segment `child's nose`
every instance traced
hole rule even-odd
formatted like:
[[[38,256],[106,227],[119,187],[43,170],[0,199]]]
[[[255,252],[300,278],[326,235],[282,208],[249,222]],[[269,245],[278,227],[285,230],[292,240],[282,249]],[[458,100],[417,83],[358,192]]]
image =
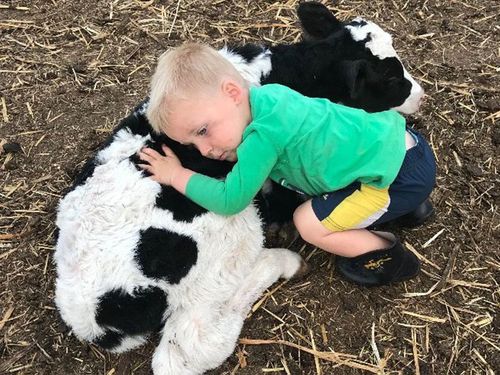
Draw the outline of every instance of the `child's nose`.
[[[200,144],[198,147],[199,150],[202,155],[206,157],[210,156],[211,148],[211,146],[207,144]]]

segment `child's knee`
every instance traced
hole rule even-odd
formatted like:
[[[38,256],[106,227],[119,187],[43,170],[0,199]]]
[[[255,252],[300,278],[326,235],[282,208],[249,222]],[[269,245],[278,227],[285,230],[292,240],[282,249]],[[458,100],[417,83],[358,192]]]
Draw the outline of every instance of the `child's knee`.
[[[303,240],[309,243],[315,243],[317,236],[317,230],[313,227],[318,221],[311,206],[310,202],[306,202],[298,207],[295,211],[293,217],[293,221],[296,228],[299,234]]]
[[[293,214],[293,222],[300,235],[303,227],[303,212],[302,205],[295,209],[295,210]]]
[[[293,218],[293,222],[300,236],[305,240],[306,240],[304,236],[307,232],[307,221],[305,217],[306,216],[304,204],[302,204],[294,211]]]

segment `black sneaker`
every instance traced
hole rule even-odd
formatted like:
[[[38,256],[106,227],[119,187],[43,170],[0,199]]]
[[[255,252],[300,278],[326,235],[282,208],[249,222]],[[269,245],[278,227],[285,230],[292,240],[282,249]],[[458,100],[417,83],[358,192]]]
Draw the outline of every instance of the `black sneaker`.
[[[339,256],[336,257],[336,271],[349,281],[359,285],[370,287],[375,286],[381,286],[410,279],[414,277],[419,273],[420,267],[420,263],[417,257],[411,252],[405,249],[398,239],[393,235],[389,233],[379,232],[372,232],[393,242],[388,249],[374,250],[356,257],[351,258]]]

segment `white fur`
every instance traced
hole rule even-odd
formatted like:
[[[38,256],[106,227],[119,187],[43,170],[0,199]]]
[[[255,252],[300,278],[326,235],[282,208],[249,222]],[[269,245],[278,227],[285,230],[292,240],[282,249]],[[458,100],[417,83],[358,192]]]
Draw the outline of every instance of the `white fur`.
[[[371,51],[374,56],[378,56],[381,60],[388,57],[397,57],[396,51],[393,48],[391,35],[386,32],[373,22],[367,21],[360,17],[357,17],[352,21],[358,23],[367,23],[364,25],[355,25],[349,24],[345,26],[351,34],[354,41],[361,41],[370,36],[370,40],[364,45]]]
[[[411,114],[417,112],[422,102],[425,93],[423,88],[415,81],[403,66],[404,72],[404,77],[411,82],[412,85],[409,97],[399,106],[391,108],[397,111],[406,114]]]
[[[224,47],[218,51],[225,58],[230,61],[250,86],[261,86],[261,77],[266,77],[270,72],[272,68],[271,63],[271,52],[267,49],[258,55],[249,63],[242,57]]]
[[[353,40],[357,41],[361,41],[370,36],[370,40],[365,45],[372,53],[373,55],[383,59],[390,57],[395,57],[401,61],[394,48],[392,42],[392,36],[386,32],[373,22],[367,21],[360,17],[358,17],[353,20],[355,22],[365,22],[365,25],[346,25],[346,27],[352,35]],[[412,86],[409,97],[400,106],[391,108],[402,113],[411,114],[415,112],[419,109],[424,93],[423,89],[411,76],[402,63],[405,78],[411,82]]]
[[[99,297],[114,288],[122,288],[131,293],[138,287],[159,286],[164,292],[168,303],[161,340],[153,359],[153,372],[158,375],[198,374],[220,365],[233,351],[245,317],[251,305],[263,291],[280,277],[290,278],[299,268],[302,262],[300,256],[285,249],[263,249],[263,237],[260,219],[256,210],[252,205],[237,215],[226,217],[206,213],[195,218],[191,223],[175,221],[171,212],[155,207],[155,200],[161,185],[142,175],[127,158],[140,149],[149,138],[131,134],[126,130],[119,130],[109,147],[98,153],[97,159],[101,164],[96,167],[91,177],[64,197],[59,204],[56,224],[60,231],[54,257],[57,267],[55,302],[63,319],[80,339],[91,341],[105,332],[94,319]],[[198,259],[187,275],[177,284],[172,285],[165,281],[146,277],[139,269],[134,259],[134,252],[138,244],[140,231],[151,227],[163,229],[190,237],[197,243]],[[146,341],[146,336],[127,337],[115,351],[120,352],[136,347]]]

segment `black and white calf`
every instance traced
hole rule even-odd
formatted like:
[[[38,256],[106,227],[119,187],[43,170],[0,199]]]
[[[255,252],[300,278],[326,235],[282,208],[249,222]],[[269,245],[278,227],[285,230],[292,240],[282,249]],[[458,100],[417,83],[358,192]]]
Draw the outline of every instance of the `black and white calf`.
[[[224,176],[231,167],[227,163],[205,159],[197,152],[161,136],[154,135],[141,108],[125,119],[107,143],[87,165],[70,192],[60,202],[56,223],[59,233],[54,259],[57,265],[55,302],[63,319],[80,339],[92,342],[106,349],[121,353],[142,344],[150,333],[162,330],[161,339],[153,359],[154,374],[198,374],[221,364],[233,351],[245,317],[253,303],[265,289],[281,277],[290,278],[304,265],[299,255],[286,249],[264,249],[261,220],[255,207],[251,205],[238,215],[223,217],[206,211],[172,189],[161,185],[148,178],[136,166],[136,153],[145,145],[156,147],[165,142],[172,147],[185,165],[199,172],[216,177]]]
[[[164,142],[179,156],[185,167],[215,177],[223,177],[233,167],[229,163],[203,158],[197,151],[178,144],[163,136],[154,134],[144,115],[146,102],[123,121],[96,155],[84,167],[71,189],[60,202],[56,222],[59,232],[54,259],[57,265],[55,301],[62,318],[79,338],[115,352],[122,352],[142,344],[150,334],[161,331],[161,340],[153,359],[153,369],[156,374],[197,374],[221,364],[232,352],[248,309],[261,292],[280,277],[290,278],[303,266],[300,256],[285,249],[263,249],[262,223],[255,207],[251,206],[238,215],[223,217],[207,212],[171,188],[162,186],[148,178],[137,167],[136,151],[147,145],[159,151]],[[288,85],[307,95],[321,96],[369,110],[395,108],[405,112],[415,111],[422,95],[421,88],[407,74],[393,51],[390,37],[374,24],[359,20],[346,25],[340,24],[330,12],[317,6],[302,5],[299,13],[304,29],[316,39],[295,44],[266,47],[252,45],[222,50],[251,84],[274,82]],[[296,193],[285,191],[268,197],[259,205],[261,213],[272,220],[290,218],[297,201]],[[318,35],[307,21],[307,17],[319,12],[318,23],[324,22],[323,30],[330,30],[327,35]]]
[[[392,37],[375,23],[358,18],[347,24],[342,23],[323,5],[312,1],[299,4],[298,15],[307,40],[293,44],[280,44],[271,46],[253,45],[222,49],[220,53],[233,63],[247,80],[254,85],[270,83],[281,83],[307,96],[328,98],[332,101],[373,112],[394,109],[405,114],[411,114],[418,110],[424,93],[423,89],[410,75],[402,64],[392,44]]]

